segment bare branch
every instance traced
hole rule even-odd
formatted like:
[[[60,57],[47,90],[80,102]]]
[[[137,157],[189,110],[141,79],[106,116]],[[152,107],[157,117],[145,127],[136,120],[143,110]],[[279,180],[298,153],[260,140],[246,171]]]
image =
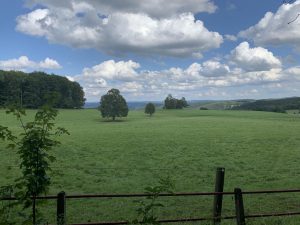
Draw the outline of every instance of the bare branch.
[[[291,21],[287,23],[290,24],[296,21],[300,15],[300,13],[298,13],[299,14],[295,17],[296,18]]]

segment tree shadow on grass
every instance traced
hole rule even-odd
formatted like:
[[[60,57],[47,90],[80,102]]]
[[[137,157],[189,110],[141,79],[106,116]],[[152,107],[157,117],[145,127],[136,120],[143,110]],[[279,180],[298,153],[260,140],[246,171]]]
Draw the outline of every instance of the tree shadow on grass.
[[[111,123],[127,122],[129,120],[120,120],[122,119],[118,120],[104,119],[100,119],[100,122]]]
[[[127,122],[130,120],[126,119],[115,119],[117,120],[107,119],[100,118],[98,119],[94,119],[95,122],[106,123],[114,123]]]

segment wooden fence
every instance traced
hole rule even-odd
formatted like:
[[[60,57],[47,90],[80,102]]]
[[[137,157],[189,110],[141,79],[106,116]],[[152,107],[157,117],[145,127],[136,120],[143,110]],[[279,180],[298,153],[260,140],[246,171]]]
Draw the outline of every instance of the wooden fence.
[[[251,191],[242,191],[241,188],[235,188],[233,192],[224,192],[223,189],[224,186],[225,168],[217,168],[216,175],[215,192],[187,192],[165,193],[158,194],[158,196],[165,197],[188,196],[214,196],[212,215],[211,217],[185,218],[169,219],[161,219],[157,221],[163,224],[166,223],[178,223],[204,221],[211,221],[215,225],[220,225],[222,220],[235,220],[237,225],[246,225],[246,219],[267,217],[290,216],[300,215],[300,207],[298,212],[281,212],[254,214],[245,214],[243,198],[244,195],[257,195],[264,194],[287,193],[300,193],[300,189],[265,190]],[[68,195],[64,192],[61,192],[56,195],[50,196],[42,196],[36,197],[36,199],[49,200],[57,200],[57,225],[66,225],[67,217],[67,199],[80,199],[113,198],[142,198],[151,196],[151,194],[140,193],[122,194],[99,194],[77,195]],[[235,215],[227,216],[222,216],[222,207],[223,197],[224,195],[234,196],[235,211]],[[129,224],[129,221],[99,221],[101,222],[79,223],[67,224],[70,225],[114,225]],[[12,201],[17,199],[13,197],[8,197],[4,198],[1,198],[2,201]]]

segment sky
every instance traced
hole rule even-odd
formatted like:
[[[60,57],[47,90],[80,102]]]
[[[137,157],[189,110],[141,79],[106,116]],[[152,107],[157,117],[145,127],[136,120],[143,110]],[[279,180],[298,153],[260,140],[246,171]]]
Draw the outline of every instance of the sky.
[[[184,97],[189,100],[282,98],[284,97],[299,96],[300,84],[300,15],[300,0],[284,2],[280,0],[183,0],[63,0],[2,0],[0,4],[0,70],[41,71],[67,77],[69,80],[78,82],[83,88],[88,102],[96,101],[111,88],[118,88],[126,99],[132,101],[161,101],[169,94],[179,98]]]

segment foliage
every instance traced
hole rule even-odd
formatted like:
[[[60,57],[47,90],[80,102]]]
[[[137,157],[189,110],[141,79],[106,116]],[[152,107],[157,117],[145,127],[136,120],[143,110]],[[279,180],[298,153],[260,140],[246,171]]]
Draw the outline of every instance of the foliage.
[[[17,223],[14,221],[15,217],[16,216],[12,215],[12,209],[15,204],[11,201],[1,201],[0,204],[0,225],[13,225]],[[0,198],[11,197],[13,197],[13,187],[11,186],[2,186],[4,187],[0,187]]]
[[[52,106],[56,108],[82,108],[85,102],[83,88],[76,82],[71,82],[65,77],[55,75],[51,75],[41,72],[26,73],[18,71],[4,71],[0,70],[0,107],[6,107],[12,105],[27,108],[38,108],[50,102]]]
[[[167,109],[181,109],[189,106],[188,105],[188,104],[185,98],[183,96],[181,99],[177,99],[171,96],[173,95],[169,94],[166,98],[164,102],[164,108]]]
[[[47,172],[51,170],[50,163],[56,159],[49,152],[52,148],[60,144],[55,137],[65,134],[69,134],[66,129],[59,127],[55,128],[55,124],[53,123],[59,111],[44,106],[43,108],[38,110],[36,114],[33,122],[24,123],[22,117],[26,115],[23,109],[12,108],[6,111],[8,114],[12,113],[18,120],[22,128],[22,132],[19,138],[12,133],[8,128],[9,127],[0,126],[0,139],[10,142],[7,147],[12,149],[17,148],[17,152],[21,160],[20,165],[22,176],[16,180],[15,189],[15,195],[19,201],[23,204],[23,208],[26,209],[32,206],[33,208],[33,215],[31,215],[35,225],[36,207],[35,197],[47,193],[50,183],[50,178]]]
[[[121,92],[117,89],[111,89],[106,94],[101,97],[100,105],[99,109],[103,118],[112,118],[113,120],[114,121],[116,117],[126,117],[128,114],[128,107],[126,101],[120,93]]]
[[[148,103],[145,107],[145,113],[150,115],[151,117],[153,113],[154,115],[155,111],[155,105],[152,103]]]
[[[288,110],[293,109],[299,109],[300,107],[300,97],[291,97],[293,98],[273,99],[259,100],[251,102],[247,102],[239,106],[233,107],[233,109],[240,110],[245,110],[264,111],[274,112],[285,113],[287,109]]]
[[[158,185],[154,186],[150,186],[145,188],[145,192],[150,196],[147,196],[146,201],[140,200],[142,201],[136,201],[139,203],[139,207],[136,210],[137,214],[137,218],[130,223],[134,224],[159,225],[158,219],[156,215],[155,216],[156,212],[159,208],[161,208],[165,206],[160,202],[159,201],[159,194],[164,193],[173,193],[174,186],[174,182],[169,178],[171,177],[168,177],[164,178],[160,178],[159,183]]]

